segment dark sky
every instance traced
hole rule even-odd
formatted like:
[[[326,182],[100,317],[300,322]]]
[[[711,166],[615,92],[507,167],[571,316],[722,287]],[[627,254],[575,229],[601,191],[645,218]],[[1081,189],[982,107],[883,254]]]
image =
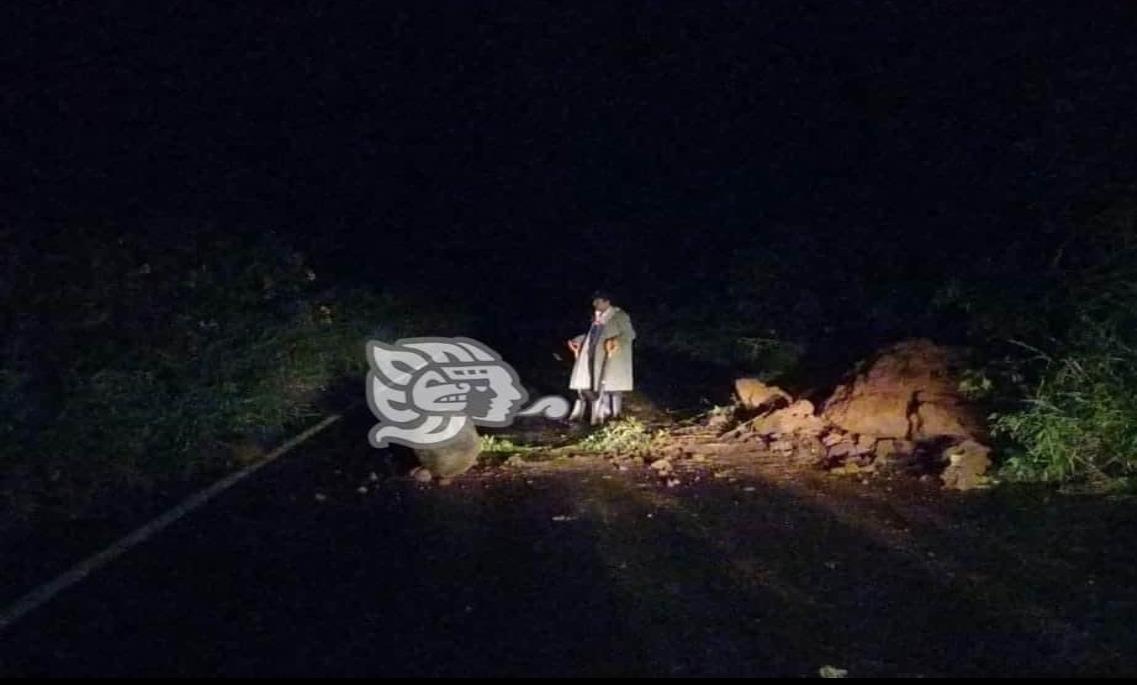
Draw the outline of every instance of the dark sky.
[[[897,273],[923,269],[941,259],[966,258],[997,235],[1044,230],[1072,205],[1134,177],[1137,62],[1137,4],[1126,2],[847,2],[783,2],[43,3],[5,7],[0,22],[12,35],[0,47],[14,86],[3,89],[9,194],[4,211],[30,225],[43,220],[108,221],[136,227],[158,216],[230,224],[238,230],[282,229],[355,278],[406,278],[445,263],[473,296],[488,297],[503,286],[544,296],[573,283],[586,292],[597,280],[633,292],[638,271],[714,272],[724,251],[799,230],[835,252],[865,250]],[[488,272],[496,277],[491,285],[474,283]]]

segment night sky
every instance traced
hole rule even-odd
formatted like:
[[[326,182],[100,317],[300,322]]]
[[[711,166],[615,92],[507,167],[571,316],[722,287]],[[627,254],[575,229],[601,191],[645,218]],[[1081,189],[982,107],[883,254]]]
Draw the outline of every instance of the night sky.
[[[306,249],[336,278],[379,287],[403,287],[484,306],[581,312],[597,285],[613,289],[633,311],[675,297],[712,302],[722,296],[727,256],[740,250],[784,252],[802,279],[829,293],[855,282],[896,290],[938,280],[965,262],[1008,259],[1007,245],[1060,230],[1072,212],[1134,177],[1137,52],[1137,6],[1131,3],[965,2],[717,2],[101,3],[6,6],[0,19],[11,37],[0,46],[11,84],[4,88],[7,214],[18,224],[95,222],[136,230],[210,223],[242,231],[276,230]]]

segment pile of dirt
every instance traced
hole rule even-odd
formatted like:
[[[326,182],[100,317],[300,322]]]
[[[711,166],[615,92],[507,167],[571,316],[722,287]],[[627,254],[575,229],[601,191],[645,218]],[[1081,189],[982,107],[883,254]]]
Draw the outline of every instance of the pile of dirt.
[[[879,351],[861,364],[838,386],[822,408],[822,415],[833,424],[848,432],[879,437],[920,441],[946,437],[985,439],[986,432],[979,414],[959,392],[961,358],[954,351],[925,339],[902,341]]]
[[[782,389],[762,384],[758,388],[752,379],[740,379],[736,386],[742,408],[774,407],[736,425],[725,427],[724,439],[761,442],[768,451],[813,466],[846,473],[889,472],[939,475],[945,487],[962,490],[984,486],[990,463],[990,448],[984,444],[988,434],[978,412],[959,392],[959,356],[953,351],[924,339],[904,341],[881,350],[860,364],[841,382],[819,410],[806,399],[795,400]]]

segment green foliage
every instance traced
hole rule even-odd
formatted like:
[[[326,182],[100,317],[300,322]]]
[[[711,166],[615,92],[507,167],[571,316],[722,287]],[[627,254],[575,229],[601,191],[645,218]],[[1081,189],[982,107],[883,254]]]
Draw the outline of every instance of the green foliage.
[[[1116,331],[1087,321],[1075,341],[1061,355],[1041,357],[1044,365],[1036,385],[1019,408],[995,416],[995,432],[1017,443],[1003,469],[1005,477],[1021,480],[1064,481],[1076,479],[1098,480],[1130,476],[1137,472],[1137,348]]]
[[[982,368],[966,368],[960,371],[959,392],[970,401],[982,401],[990,397],[994,389],[994,381],[988,371]]]
[[[497,454],[514,454],[522,452],[531,451],[538,448],[530,446],[520,445],[507,438],[491,435],[484,435],[479,437],[480,443],[480,450],[482,453]]]
[[[392,338],[413,333],[418,312],[384,295],[328,287],[301,255],[286,248],[272,235],[246,240],[206,231],[135,238],[94,230],[43,235],[19,245],[8,253],[3,285],[5,346],[0,352],[0,434],[6,446],[0,460],[0,498],[12,514],[28,516],[41,509],[70,514],[115,501],[121,495],[232,468],[235,459],[228,445],[243,438],[271,441],[317,412],[317,402],[337,379],[364,373],[363,342],[371,336]]]
[[[640,421],[633,417],[627,417],[604,424],[601,428],[590,434],[580,441],[574,448],[583,451],[597,453],[641,454],[649,451],[665,438],[666,432],[661,430],[653,433]]]
[[[1124,200],[1113,203],[1074,227],[1035,272],[999,266],[1007,275],[1001,281],[993,276],[954,283],[942,290],[940,302],[949,302],[967,312],[977,338],[989,341],[1009,340],[1017,351],[1010,354],[993,354],[986,369],[965,380],[965,392],[974,391],[995,406],[993,432],[1005,440],[1003,474],[1008,479],[1054,481],[1099,481],[1131,477],[1137,469],[1137,229],[1137,204]]]

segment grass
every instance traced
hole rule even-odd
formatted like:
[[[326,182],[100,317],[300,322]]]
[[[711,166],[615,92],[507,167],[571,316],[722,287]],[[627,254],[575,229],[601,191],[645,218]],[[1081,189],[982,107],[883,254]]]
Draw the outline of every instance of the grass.
[[[666,436],[666,431],[660,430],[653,433],[639,420],[633,417],[627,417],[607,423],[574,445],[573,449],[585,452],[596,453],[645,454],[658,445]]]
[[[1039,354],[1044,366],[1035,385],[1018,408],[995,416],[994,426],[997,433],[1013,440],[1012,454],[1003,467],[1003,477],[1013,480],[1069,481],[1074,480],[1104,481],[1129,478],[1137,474],[1137,351],[1119,332],[1086,322],[1079,338],[1059,355]]]

